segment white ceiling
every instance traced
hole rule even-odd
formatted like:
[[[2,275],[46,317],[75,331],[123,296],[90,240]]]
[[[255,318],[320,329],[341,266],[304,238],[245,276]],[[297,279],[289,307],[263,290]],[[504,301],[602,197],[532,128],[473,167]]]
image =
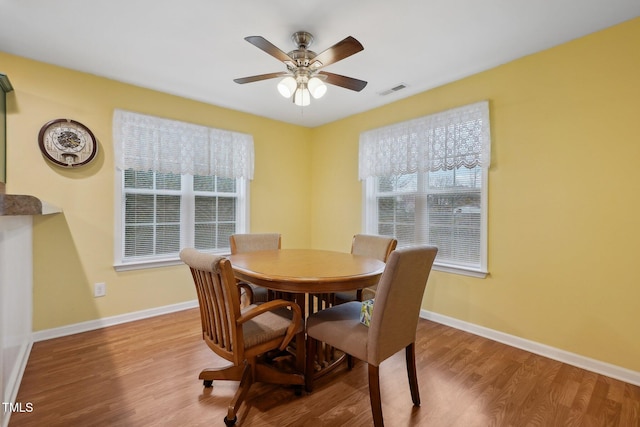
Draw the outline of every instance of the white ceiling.
[[[300,0],[296,1],[276,0],[0,0],[0,50],[9,53],[212,104],[304,126],[314,127],[412,95],[640,16],[640,0]],[[234,78],[287,70],[283,64],[244,40],[246,36],[261,35],[285,52],[294,49],[290,34],[301,29],[315,36],[311,50],[319,53],[351,34],[362,43],[365,50],[323,69],[369,82],[361,93],[330,85],[325,97],[302,109],[279,95],[276,89],[278,79],[240,85],[233,82]],[[401,83],[408,88],[385,96],[379,94]]]

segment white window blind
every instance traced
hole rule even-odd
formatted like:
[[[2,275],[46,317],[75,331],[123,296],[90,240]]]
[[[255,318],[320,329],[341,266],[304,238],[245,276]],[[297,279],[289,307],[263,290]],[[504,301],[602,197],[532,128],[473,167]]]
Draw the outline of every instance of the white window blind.
[[[253,138],[247,135],[134,113],[116,110],[114,114],[114,145],[116,153],[116,241],[115,250],[116,268],[120,270],[177,263],[180,248],[193,247],[204,251],[225,253],[229,251],[229,235],[240,232],[246,232],[248,220],[248,181],[253,175]]]
[[[426,243],[436,245],[439,249],[436,266],[446,270],[485,274],[487,269],[486,248],[487,179],[490,160],[489,102],[484,101],[362,133],[360,138],[359,161],[359,175],[365,186],[364,216],[365,232],[397,237],[399,247]]]

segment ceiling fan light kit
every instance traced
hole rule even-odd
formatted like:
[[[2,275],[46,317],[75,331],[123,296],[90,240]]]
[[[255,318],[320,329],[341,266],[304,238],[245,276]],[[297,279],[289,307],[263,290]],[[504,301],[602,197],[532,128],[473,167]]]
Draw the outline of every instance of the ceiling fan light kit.
[[[291,98],[293,95],[293,102],[297,105],[302,106],[306,106],[310,104],[310,94],[313,98],[317,99],[321,98],[327,92],[327,86],[319,78],[315,77],[309,78],[306,76],[301,75],[296,78],[288,76],[283,79],[278,83],[277,88],[281,95],[286,98]]]
[[[308,90],[304,87],[297,89],[294,95],[293,101],[296,105],[301,106],[308,106],[310,103],[310,95]]]
[[[297,82],[292,76],[288,76],[281,80],[277,87],[279,92],[282,96],[286,98],[290,98],[295,92],[297,88]]]
[[[313,77],[308,81],[307,87],[312,96],[316,99],[318,99],[325,95],[327,91],[327,86],[323,83],[321,79],[317,77]]]
[[[296,105],[305,106],[310,104],[311,97],[318,99],[325,95],[327,91],[327,83],[356,91],[360,91],[366,86],[367,82],[349,77],[321,71],[323,67],[344,59],[364,49],[362,45],[354,38],[350,36],[341,41],[319,54],[308,49],[313,39],[312,34],[302,31],[292,34],[292,39],[298,48],[288,53],[281,50],[261,36],[251,36],[244,38],[250,43],[284,63],[287,68],[287,72],[279,72],[234,79],[236,83],[242,84],[274,78],[285,77],[276,85],[279,92],[284,98],[291,98]]]

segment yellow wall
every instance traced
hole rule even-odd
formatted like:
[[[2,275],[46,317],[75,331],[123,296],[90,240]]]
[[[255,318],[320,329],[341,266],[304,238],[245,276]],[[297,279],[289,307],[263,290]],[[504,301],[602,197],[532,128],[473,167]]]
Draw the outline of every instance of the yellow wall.
[[[195,300],[195,294],[188,270],[179,266],[117,273],[113,268],[114,194],[114,169],[112,139],[112,114],[115,107],[219,128],[253,134],[255,149],[255,176],[250,186],[250,207],[251,231],[277,231],[283,234],[283,247],[308,247],[310,243],[310,130],[188,100],[45,64],[6,54],[0,53],[0,69],[9,76],[15,90],[8,97],[8,160],[7,193],[34,195],[63,209],[64,213],[34,218],[34,330],[42,330],[181,302]],[[57,118],[72,118],[90,127],[99,141],[99,155],[92,164],[76,170],[61,169],[46,162],[38,149],[37,134],[44,123]],[[107,296],[93,299],[94,282],[107,282]]]
[[[637,78],[640,67],[640,18],[601,32],[350,118],[310,130],[167,95],[0,53],[0,71],[8,74],[16,90],[8,98],[8,193],[32,194],[63,208],[65,214],[36,218],[34,242],[34,328],[40,330],[194,299],[186,269],[173,267],[117,273],[113,269],[113,154],[111,148],[111,113],[115,107],[254,134],[256,149],[256,174],[251,186],[251,230],[283,232],[283,246],[349,250],[351,235],[361,231],[361,184],[357,179],[358,134],[362,131],[485,99],[490,100],[493,156],[489,186],[489,277],[483,280],[434,271],[422,308],[640,372],[640,281],[634,268],[640,234],[640,183],[635,172],[639,157],[640,85]],[[91,127],[99,138],[101,151],[97,161],[84,169],[68,171],[50,166],[40,155],[35,137],[44,122],[58,117],[71,117]],[[93,282],[107,281],[107,297],[92,298]]]
[[[312,245],[332,249],[348,249],[348,236],[361,230],[361,185],[357,180],[358,135],[362,131],[485,99],[490,101],[492,136],[492,162],[489,181],[489,277],[483,280],[435,271],[430,280],[422,308],[640,372],[640,275],[637,270],[640,238],[640,180],[637,176],[640,157],[640,17],[621,25],[374,110],[315,129],[313,135]]]

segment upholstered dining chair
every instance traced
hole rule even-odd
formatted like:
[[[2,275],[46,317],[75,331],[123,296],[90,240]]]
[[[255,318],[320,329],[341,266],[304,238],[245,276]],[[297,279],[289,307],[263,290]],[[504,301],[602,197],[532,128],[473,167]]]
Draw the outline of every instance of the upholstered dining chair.
[[[246,234],[235,234],[230,236],[230,244],[231,254],[266,250],[281,249],[281,234],[277,233],[248,233]],[[249,284],[251,291],[250,300],[252,303],[265,302],[269,300],[268,289],[251,284]]]
[[[351,253],[377,259],[386,262],[390,254],[397,247],[397,240],[393,237],[377,235],[355,234],[352,240]],[[334,295],[336,304],[352,301],[361,301],[363,298],[363,290],[339,292]],[[371,294],[375,294],[375,286],[366,289]]]
[[[203,369],[198,377],[203,380],[205,387],[211,387],[214,380],[225,380],[240,381],[238,389],[228,407],[228,412],[224,420],[227,426],[233,426],[237,419],[237,413],[252,383],[259,382],[297,385],[300,391],[305,382],[303,374],[279,371],[272,366],[263,362],[262,355],[273,350],[284,350],[295,335],[303,331],[300,307],[292,301],[274,300],[258,305],[252,305],[241,309],[238,288],[230,261],[226,258],[210,254],[203,253],[191,248],[185,248],[180,253],[181,260],[189,266],[196,287],[200,310],[203,338],[208,347],[219,356],[232,363],[221,368]]]
[[[383,426],[383,420],[379,376],[379,367],[382,362],[402,349],[405,349],[408,377],[413,404],[419,406],[420,402],[415,360],[415,340],[420,308],[427,281],[438,249],[432,246],[419,246],[394,250],[390,255],[379,283],[369,326],[365,326],[360,320],[361,302],[349,302],[331,307],[310,315],[306,321],[307,343],[307,372],[313,372],[317,341],[321,341],[344,352],[368,363],[369,391],[374,424],[377,427]],[[310,392],[313,387],[313,375],[307,374],[306,388]]]

